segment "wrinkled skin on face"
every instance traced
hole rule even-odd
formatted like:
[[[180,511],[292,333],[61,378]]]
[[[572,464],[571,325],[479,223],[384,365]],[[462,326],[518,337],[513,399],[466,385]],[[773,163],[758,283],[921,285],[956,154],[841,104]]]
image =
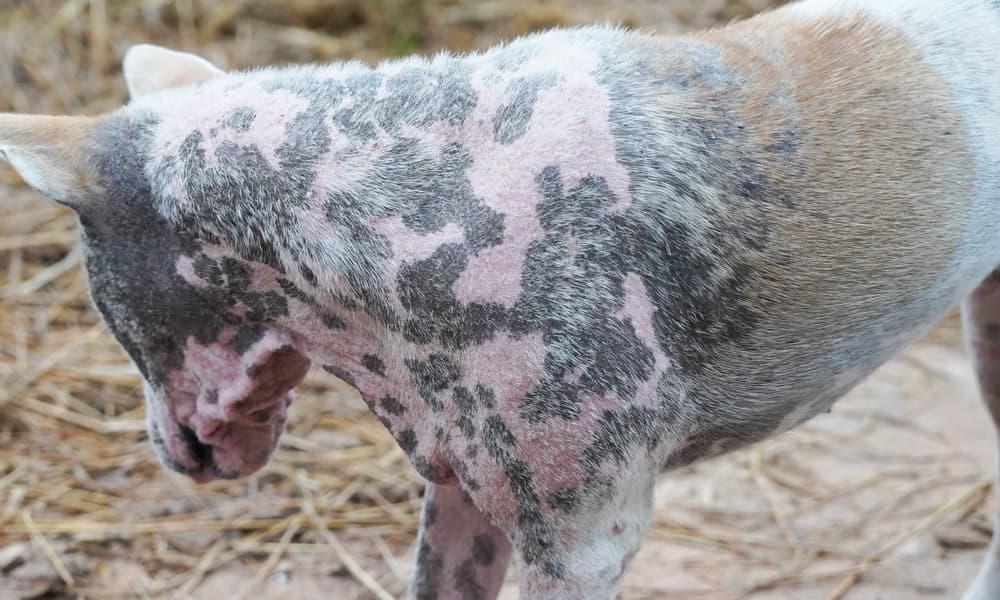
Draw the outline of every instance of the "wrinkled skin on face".
[[[163,463],[200,481],[245,476],[265,465],[284,427],[292,390],[306,375],[310,362],[295,350],[289,333],[264,324],[280,312],[282,304],[242,290],[250,283],[242,263],[221,274],[229,287],[199,290],[184,280],[177,270],[177,261],[198,247],[200,241],[183,228],[170,224],[152,208],[149,186],[141,176],[140,155],[133,151],[104,156],[98,170],[107,196],[102,203],[81,209],[82,235],[92,296],[106,323],[139,368],[145,380],[150,437]],[[113,143],[129,133],[109,125],[97,133],[95,144]],[[255,303],[255,310],[247,310],[246,303]]]
[[[799,103],[826,102],[834,93],[819,86],[804,99],[779,79],[750,85],[761,66],[746,67],[743,46],[733,49],[708,37],[663,40],[607,29],[550,32],[478,55],[390,62],[373,69],[356,64],[258,71],[231,75],[137,101],[99,127],[91,142],[105,200],[80,209],[92,293],[109,326],[144,374],[152,439],[166,465],[200,479],[246,475],[266,463],[284,426],[291,391],[314,362],[355,386],[431,486],[426,499],[413,598],[492,598],[512,552],[521,567],[521,592],[528,598],[608,598],[648,526],[654,473],[746,445],[815,415],[949,308],[981,265],[953,268],[957,233],[941,226],[943,208],[922,200],[955,195],[948,185],[962,176],[934,171],[943,158],[918,150],[878,169],[851,171],[852,194],[835,171],[806,169],[809,157],[846,165],[856,151],[876,155],[890,143],[867,133],[934,128],[961,131],[961,123],[942,105],[928,125],[924,95],[908,93],[875,125],[849,110],[824,112],[825,123],[856,142],[828,147],[803,124],[809,113]],[[851,216],[872,210],[872,192],[905,214],[907,227],[885,233],[894,220]],[[765,46],[774,72],[801,60],[753,29],[743,34]],[[887,86],[902,76],[861,60],[850,72]],[[839,244],[833,224],[853,221],[869,246]],[[935,255],[917,265],[908,249],[933,238]],[[866,106],[865,99],[850,97],[844,107]]]

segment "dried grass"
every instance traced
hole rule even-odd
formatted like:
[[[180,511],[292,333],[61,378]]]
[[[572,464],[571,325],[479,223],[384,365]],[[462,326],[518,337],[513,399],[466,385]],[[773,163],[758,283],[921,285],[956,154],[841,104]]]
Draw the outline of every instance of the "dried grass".
[[[416,530],[421,484],[396,445],[347,386],[323,373],[312,374],[300,391],[289,430],[271,464],[248,480],[196,486],[160,468],[146,439],[138,375],[91,309],[82,272],[75,220],[71,212],[42,202],[4,168],[0,181],[0,598],[59,597],[186,597],[197,595],[207,577],[228,566],[243,565],[249,574],[232,597],[253,598],[288,558],[317,557],[358,582],[348,596],[390,598],[405,587],[407,553]],[[681,568],[693,574],[692,584],[646,588],[626,581],[627,598],[736,598],[805,585],[825,585],[831,600],[838,599],[909,541],[942,523],[965,522],[981,514],[989,486],[980,467],[945,444],[923,458],[869,446],[864,440],[871,427],[922,438],[933,447],[935,434],[908,418],[862,412],[849,432],[807,427],[762,447],[676,473],[667,504],[657,512],[650,539],[698,550]],[[197,50],[229,66],[360,56],[365,60],[418,48],[471,47],[542,26],[622,16],[596,1],[569,13],[558,4],[327,0],[144,1],[47,0],[0,4],[0,90],[0,111],[93,113],[117,106],[125,97],[116,62],[129,44],[150,41]],[[674,3],[692,24],[737,16],[768,2]],[[940,376],[933,365],[910,356],[912,374],[928,387]],[[938,342],[952,342],[955,320],[934,334]],[[719,500],[737,487],[745,500],[735,506]],[[731,572],[755,575],[739,577],[719,568],[718,555],[725,555]],[[139,573],[123,579],[123,565],[136,565]],[[971,547],[987,539],[972,535]],[[641,24],[642,15],[623,18]]]

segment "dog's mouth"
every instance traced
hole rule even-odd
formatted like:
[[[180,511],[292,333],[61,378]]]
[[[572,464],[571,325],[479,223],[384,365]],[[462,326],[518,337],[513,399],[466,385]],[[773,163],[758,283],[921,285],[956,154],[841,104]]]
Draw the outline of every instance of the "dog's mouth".
[[[172,373],[163,389],[146,388],[150,435],[164,465],[199,482],[247,476],[264,466],[277,446],[287,420],[287,411],[294,397],[292,389],[304,379],[311,362],[295,350],[286,334],[268,329],[249,348],[237,348],[234,332],[226,332],[214,343],[203,345],[189,340],[183,367]]]

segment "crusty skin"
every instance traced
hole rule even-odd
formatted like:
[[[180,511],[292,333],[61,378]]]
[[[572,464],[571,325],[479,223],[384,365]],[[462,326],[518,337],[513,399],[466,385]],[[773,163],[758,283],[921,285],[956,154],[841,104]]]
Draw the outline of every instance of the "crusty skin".
[[[605,28],[559,30],[524,38],[481,54],[405,59],[370,68],[355,63],[234,73],[142,97],[95,125],[86,143],[90,201],[78,204],[94,301],[145,377],[152,439],[165,463],[198,479],[243,476],[263,465],[279,440],[292,389],[314,362],[353,384],[429,483],[412,598],[494,598],[511,554],[517,560],[523,598],[609,598],[648,526],[656,473],[740,447],[793,427],[829,407],[839,396],[946,314],[1000,263],[1000,238],[993,233],[1000,208],[1000,6],[984,0],[884,0],[877,2],[810,0],[742,23],[686,36],[660,37]],[[968,598],[985,600],[1000,584],[1000,559],[988,562]]]

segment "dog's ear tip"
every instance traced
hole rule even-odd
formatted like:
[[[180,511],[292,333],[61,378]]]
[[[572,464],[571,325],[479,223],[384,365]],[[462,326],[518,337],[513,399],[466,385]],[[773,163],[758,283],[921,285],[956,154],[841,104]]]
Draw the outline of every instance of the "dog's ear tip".
[[[56,201],[75,207],[92,195],[97,185],[85,155],[86,141],[93,131],[98,119],[91,117],[63,117],[36,115],[21,115],[0,113],[0,158],[10,164],[25,182],[40,192]]]
[[[131,98],[137,98],[166,89],[194,83],[223,75],[224,71],[204,58],[190,53],[182,52],[151,44],[142,43],[131,46],[124,55],[122,66],[123,73]]]

